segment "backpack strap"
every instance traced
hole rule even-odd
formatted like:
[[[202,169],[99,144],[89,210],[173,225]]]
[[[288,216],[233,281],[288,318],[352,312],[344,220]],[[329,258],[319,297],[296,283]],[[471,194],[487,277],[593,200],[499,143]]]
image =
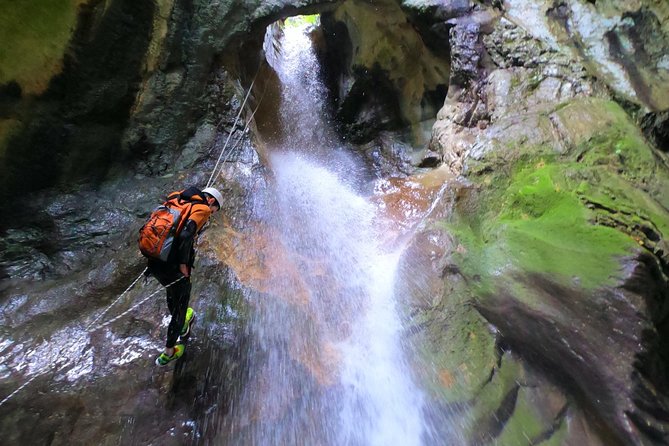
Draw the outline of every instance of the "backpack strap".
[[[183,213],[178,225],[176,233],[179,234],[183,229],[190,217],[194,203],[188,203],[188,204],[184,213]]]

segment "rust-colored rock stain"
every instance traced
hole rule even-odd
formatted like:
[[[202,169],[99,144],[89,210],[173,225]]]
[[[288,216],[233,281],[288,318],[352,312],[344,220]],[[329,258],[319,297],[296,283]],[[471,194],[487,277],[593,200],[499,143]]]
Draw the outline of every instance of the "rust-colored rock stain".
[[[380,210],[384,220],[381,224],[387,242],[391,243],[392,237],[400,237],[407,234],[423,220],[438,196],[447,181],[453,178],[452,174],[445,168],[440,168],[421,175],[404,178],[395,177],[380,182],[375,189],[375,195],[374,199]]]
[[[210,233],[206,243],[218,259],[232,269],[241,283],[259,292],[273,294],[289,303],[303,307],[309,304],[309,294],[305,283],[291,259],[279,236],[273,228],[256,223],[244,231],[238,231],[231,227],[230,222],[224,219],[223,228]],[[282,288],[276,284],[286,284]]]

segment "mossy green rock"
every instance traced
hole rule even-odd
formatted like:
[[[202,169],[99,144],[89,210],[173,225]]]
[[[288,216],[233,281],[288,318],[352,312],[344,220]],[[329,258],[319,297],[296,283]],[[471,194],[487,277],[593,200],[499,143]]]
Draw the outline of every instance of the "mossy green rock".
[[[487,444],[491,443],[501,445],[538,444],[545,440],[557,445],[571,434],[570,440],[575,441],[574,433],[557,431],[557,427],[563,424],[569,405],[567,400],[557,388],[540,379],[533,373],[525,369],[521,362],[510,354],[504,353],[489,380],[478,395],[469,413],[469,431],[467,435],[472,444]],[[574,413],[572,418],[577,419],[581,415]]]
[[[27,2],[12,2],[8,0],[0,0],[0,41],[4,43],[0,47],[0,98],[3,108],[8,104],[19,101],[22,96],[34,96],[40,94],[46,90],[52,78],[62,71],[65,50],[75,28],[77,16],[77,8],[83,1],[38,0]],[[21,129],[24,119],[4,112],[0,118],[0,165],[4,164],[5,153],[10,140]]]
[[[654,415],[664,404],[662,399],[647,396],[666,386],[666,377],[650,371],[666,361],[661,344],[667,303],[667,235],[669,231],[669,214],[665,200],[669,185],[667,167],[656,155],[621,108],[611,101],[589,98],[567,102],[547,114],[566,150],[556,151],[553,145],[544,146],[522,141],[469,162],[469,179],[474,183],[463,192],[447,225],[462,248],[453,254],[453,262],[468,283],[478,310],[499,329],[502,336],[529,364],[550,369],[572,395],[585,395],[585,406],[601,418],[614,437],[624,442],[643,442],[644,435],[663,436],[668,431],[663,421]],[[502,444],[515,444],[520,431],[508,425],[496,438]],[[530,429],[534,423],[527,420],[521,424],[526,435]],[[642,426],[644,434],[631,426]]]
[[[77,7],[85,1],[37,0],[26,2],[14,2],[3,0],[0,3],[0,41],[5,42],[0,49],[0,86],[13,81],[17,83],[24,94],[38,94],[45,90],[51,78],[62,69],[63,56],[76,25]]]
[[[651,252],[666,252],[666,236],[669,232],[669,219],[667,197],[669,178],[666,167],[656,156],[621,108],[613,102],[592,98],[570,102],[548,115],[561,133],[561,139],[569,148],[565,154],[555,153],[554,148],[520,143],[495,152],[481,161],[471,161],[472,173],[469,178],[479,181],[478,203],[471,213],[471,207],[456,215],[461,221],[453,229],[486,259],[486,263],[471,262],[472,273],[491,276],[513,265],[527,271],[550,273],[554,278],[565,284],[574,283],[590,288],[613,283],[619,278],[619,260],[638,251],[640,246],[648,248]],[[463,256],[463,264],[468,265],[467,256]]]
[[[525,271],[550,274],[555,279],[565,283],[579,283],[588,288],[615,283],[618,265],[616,259],[632,252],[637,246],[630,237],[613,228],[589,225],[591,214],[577,195],[576,188],[580,183],[577,170],[573,166],[557,164],[546,165],[544,161],[538,161],[537,165],[525,165],[510,177],[508,188],[499,188],[500,197],[490,197],[497,205],[486,218],[466,227],[459,235],[469,248],[468,254],[462,254],[462,261],[472,273],[491,280],[515,269]],[[499,187],[503,179],[498,179],[496,183]],[[471,258],[485,260],[469,262]]]
[[[137,3],[125,0],[88,4],[82,1],[60,2],[42,0],[5,7],[11,12],[2,19],[19,21],[3,31],[8,33],[17,28],[4,42],[8,48],[0,56],[3,69],[0,83],[4,123],[0,123],[0,196],[7,200],[15,199],[19,192],[24,193],[60,183],[71,184],[80,181],[99,181],[105,177],[113,163],[125,159],[120,147],[120,140],[141,82],[157,9],[153,3]],[[17,57],[17,50],[28,56]]]
[[[405,307],[403,313],[414,315],[405,323],[407,331],[413,333],[412,345],[418,346],[414,360],[420,379],[428,391],[428,398],[449,405],[469,404],[489,379],[498,359],[495,336],[485,319],[476,311],[467,292],[468,284],[450,274],[445,282],[441,277],[449,272],[439,260],[440,256],[434,253],[444,254],[444,246],[449,244],[446,228],[442,225],[421,231],[415,235],[404,253],[399,273],[411,279],[398,281],[396,294],[402,297]],[[438,207],[437,213],[445,211]]]
[[[445,297],[442,303],[434,310],[421,316],[427,323],[425,337],[420,340],[422,358],[427,358],[436,370],[436,375],[423,377],[428,381],[433,398],[443,399],[450,404],[468,402],[477,394],[489,378],[497,359],[495,339],[486,322],[471,306]]]

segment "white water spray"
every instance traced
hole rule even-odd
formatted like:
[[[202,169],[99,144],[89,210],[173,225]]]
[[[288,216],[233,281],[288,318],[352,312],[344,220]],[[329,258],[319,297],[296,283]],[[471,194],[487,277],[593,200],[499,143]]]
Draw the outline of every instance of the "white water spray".
[[[415,385],[401,348],[401,322],[396,310],[393,289],[400,253],[385,251],[375,230],[378,218],[377,209],[353,188],[359,167],[336,143],[324,113],[324,88],[318,78],[319,68],[310,39],[303,28],[286,28],[281,43],[281,57],[272,63],[282,82],[282,117],[285,143],[271,152],[270,163],[274,176],[276,206],[268,222],[278,229],[281,245],[286,248],[285,268],[295,268],[300,279],[277,279],[269,294],[280,296],[307,295],[302,303],[284,304],[289,297],[275,304],[267,303],[254,322],[259,354],[253,372],[268,374],[263,389],[253,389],[254,381],[248,386],[245,404],[256,407],[247,411],[268,419],[272,410],[282,412],[239,439],[264,444],[419,445],[424,434],[422,393]]]

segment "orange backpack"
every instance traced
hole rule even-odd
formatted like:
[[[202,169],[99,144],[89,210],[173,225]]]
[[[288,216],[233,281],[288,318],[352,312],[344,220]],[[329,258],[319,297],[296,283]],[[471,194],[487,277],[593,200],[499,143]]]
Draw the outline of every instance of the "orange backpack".
[[[149,218],[139,231],[139,247],[142,254],[147,257],[163,261],[167,261],[176,238],[181,231],[191,212],[193,205],[199,203],[207,203],[200,200],[187,200],[183,198],[180,192],[176,192],[169,195],[167,201],[153,211]]]

